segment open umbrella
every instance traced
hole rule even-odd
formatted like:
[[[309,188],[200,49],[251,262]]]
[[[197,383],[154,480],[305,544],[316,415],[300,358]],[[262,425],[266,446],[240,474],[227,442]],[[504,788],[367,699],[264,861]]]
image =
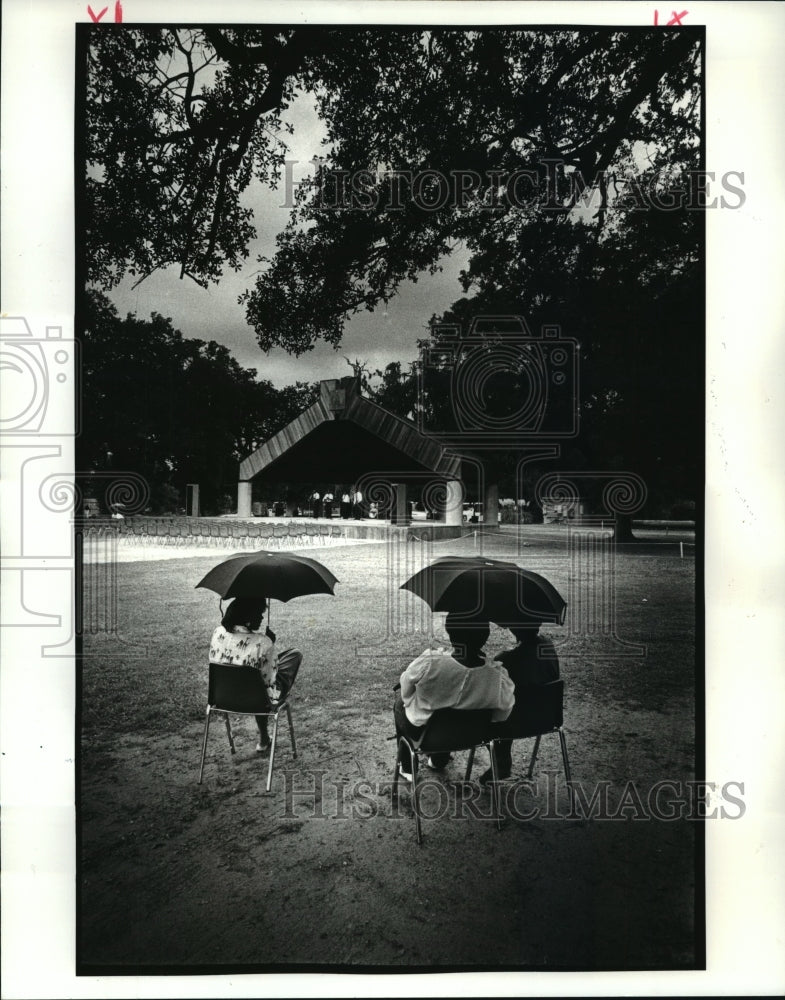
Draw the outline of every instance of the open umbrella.
[[[506,627],[528,621],[563,623],[567,604],[551,582],[539,574],[519,567],[514,563],[480,557],[448,557],[439,559],[410,578],[401,587],[419,596],[436,612],[442,611],[481,616]]]
[[[250,553],[242,553],[230,557],[211,569],[195,587],[213,590],[223,599],[233,597],[257,597],[272,598],[285,602],[295,597],[320,593],[333,594],[337,579],[324,565],[308,557],[286,553],[262,550]]]

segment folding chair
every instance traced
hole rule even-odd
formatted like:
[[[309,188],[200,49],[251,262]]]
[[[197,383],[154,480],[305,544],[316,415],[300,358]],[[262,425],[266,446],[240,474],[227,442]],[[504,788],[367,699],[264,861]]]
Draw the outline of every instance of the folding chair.
[[[271,787],[277,741],[279,715],[285,711],[288,722],[293,758],[297,758],[297,753],[291,711],[287,697],[272,705],[260,671],[251,667],[241,667],[225,664],[209,663],[208,699],[198,784],[202,783],[207,741],[211,715],[216,712],[224,715],[227,733],[232,755],[236,752],[229,718],[230,714],[238,715],[267,716],[273,720],[266,790],[270,791]]]
[[[493,740],[489,737],[492,709],[474,710],[440,709],[431,716],[419,740],[413,740],[406,736],[399,737],[392,789],[392,802],[397,801],[400,774],[399,767],[402,760],[402,751],[405,746],[408,750],[412,771],[411,800],[415,820],[417,843],[422,844],[421,820],[418,797],[420,788],[417,775],[420,759],[435,753],[449,753],[470,750],[469,766],[466,773],[467,781],[476,746],[482,745],[488,748],[494,781],[491,789],[493,810],[498,829],[502,827],[497,795],[497,771]]]
[[[542,685],[519,686],[516,690],[516,704],[509,718],[503,722],[492,725],[485,737],[495,741],[505,739],[517,740],[535,737],[535,741],[528,770],[528,779],[532,778],[534,768],[542,736],[552,732],[558,732],[565,775],[569,792],[572,797],[571,775],[565,735],[563,731],[563,702],[564,680],[558,680]],[[474,758],[474,750],[471,750],[467,764],[467,781],[470,775]]]

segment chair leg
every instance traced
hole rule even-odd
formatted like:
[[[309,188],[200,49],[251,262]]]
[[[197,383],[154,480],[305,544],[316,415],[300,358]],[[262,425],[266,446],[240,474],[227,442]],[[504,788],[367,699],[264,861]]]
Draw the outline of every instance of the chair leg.
[[[475,749],[476,748],[472,747],[469,752],[465,774],[464,782],[468,782],[470,780],[475,754]]]
[[[573,791],[571,780],[571,774],[567,750],[566,739],[562,728],[560,726],[558,730],[559,734],[562,756],[567,785],[571,814],[574,810]]]
[[[498,771],[495,750],[495,741],[491,740],[488,745],[492,775],[491,792],[492,805],[496,820],[497,829],[501,831],[501,819],[499,799],[499,786]]]
[[[278,725],[278,717],[276,713],[273,717],[273,730],[271,739],[270,754],[266,787],[266,791],[270,792],[271,788],[277,739]]]
[[[391,804],[396,803],[398,798],[398,785],[400,776],[399,767],[401,759],[401,748],[402,744],[400,738],[397,742],[397,750],[394,768],[394,772],[391,790]]]
[[[208,732],[210,723],[211,713],[210,707],[208,704],[206,711],[206,716],[202,747],[200,767],[198,783],[202,783],[204,764],[207,744]]]
[[[297,756],[297,752],[291,710],[288,702],[285,707],[288,723],[293,756],[296,760]]]
[[[562,728],[560,727],[558,731],[560,739],[561,748],[564,767],[566,780],[569,782],[571,781],[571,774],[567,750],[566,739]]]
[[[533,749],[528,772],[528,779],[531,780],[541,740],[541,736],[539,733],[536,737]]]
[[[410,750],[410,754],[412,774],[412,807],[415,820],[417,844],[422,845],[422,838],[421,819],[419,811],[417,773],[419,768],[415,762],[415,756]]]
[[[232,755],[236,753],[235,743],[234,743],[229,716],[228,714],[224,714],[224,718],[231,751]]]

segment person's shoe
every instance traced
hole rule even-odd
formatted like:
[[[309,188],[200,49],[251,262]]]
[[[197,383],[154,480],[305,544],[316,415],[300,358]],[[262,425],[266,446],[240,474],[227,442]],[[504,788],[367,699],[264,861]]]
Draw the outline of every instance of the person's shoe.
[[[436,760],[430,755],[427,759],[427,766],[433,770],[442,770],[452,759],[452,755],[450,754],[443,760],[440,758]]]
[[[413,779],[412,773],[405,770],[403,764],[399,763],[398,767],[399,775],[407,782],[411,783]]]
[[[271,740],[269,739],[263,743],[261,740],[257,743],[256,748],[256,752],[261,754],[269,751],[271,746]]]
[[[493,773],[491,768],[489,768],[479,777],[479,782],[481,786],[486,787],[493,781]],[[508,779],[511,775],[511,768],[498,767],[498,776],[499,780],[503,780]]]

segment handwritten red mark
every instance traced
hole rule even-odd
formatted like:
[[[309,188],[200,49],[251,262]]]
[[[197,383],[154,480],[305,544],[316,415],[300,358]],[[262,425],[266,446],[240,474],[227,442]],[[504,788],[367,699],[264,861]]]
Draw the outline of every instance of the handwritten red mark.
[[[689,11],[685,10],[678,14],[674,11],[670,12],[672,13],[671,19],[666,24],[669,26],[677,24],[682,26],[682,19],[687,16],[688,12]],[[659,23],[659,12],[655,8],[654,15],[654,24],[656,27]]]
[[[106,13],[109,7],[104,7],[97,16],[89,4],[87,9],[93,23],[98,23]],[[114,19],[115,23],[122,23],[123,17],[123,11],[121,1],[117,0],[114,9]]]

